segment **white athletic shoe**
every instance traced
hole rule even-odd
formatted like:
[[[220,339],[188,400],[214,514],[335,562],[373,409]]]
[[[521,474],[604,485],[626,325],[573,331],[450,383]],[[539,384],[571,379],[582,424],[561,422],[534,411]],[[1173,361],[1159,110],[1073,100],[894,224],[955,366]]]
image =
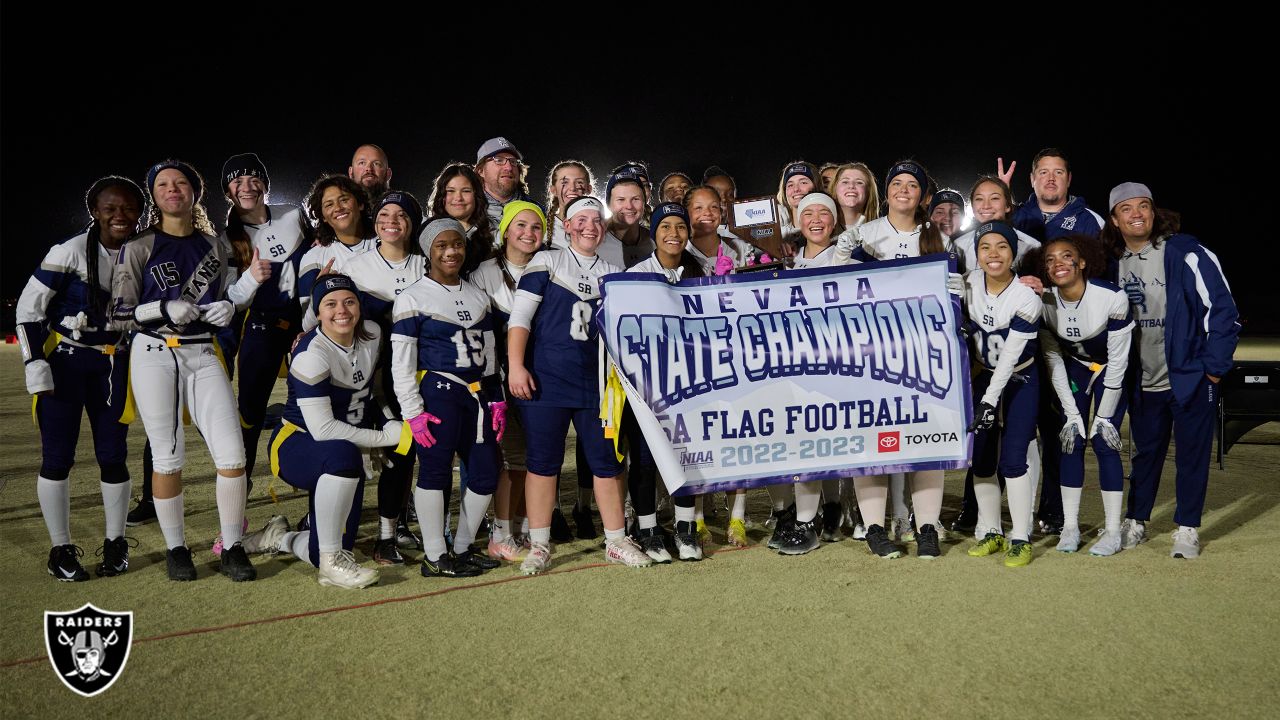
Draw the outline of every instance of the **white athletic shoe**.
[[[605,543],[606,559],[612,563],[624,564],[630,567],[647,567],[653,564],[653,559],[642,550],[633,540],[625,536],[619,539],[609,540]]]
[[[1081,543],[1081,535],[1078,526],[1076,527],[1064,527],[1056,548],[1057,552],[1070,553],[1074,553],[1078,551]]]
[[[529,548],[528,552],[520,567],[520,571],[526,575],[532,575],[542,573],[548,568],[552,551],[550,545],[538,542],[531,542]]]
[[[356,562],[353,554],[345,549],[332,553],[321,553],[317,579],[320,585],[354,589],[364,588],[377,582],[379,578],[378,570],[363,567]]]
[[[865,541],[867,534],[867,530],[865,526],[862,522],[857,522],[852,531],[852,538],[859,541]]]
[[[1142,543],[1147,541],[1144,524],[1140,521],[1128,518],[1122,521],[1121,530],[1122,542],[1124,549],[1131,549]]]
[[[242,539],[241,544],[246,553],[253,554],[265,553],[274,555],[281,551],[278,547],[280,541],[289,530],[289,523],[283,515],[274,515],[262,529],[245,535]]]
[[[1121,551],[1123,544],[1121,534],[1108,532],[1104,530],[1099,538],[1088,551],[1091,556],[1102,557],[1112,556]]]
[[[1172,533],[1173,546],[1171,552],[1171,558],[1192,559],[1198,558],[1200,551],[1200,544],[1197,529],[1193,527],[1181,526]]]

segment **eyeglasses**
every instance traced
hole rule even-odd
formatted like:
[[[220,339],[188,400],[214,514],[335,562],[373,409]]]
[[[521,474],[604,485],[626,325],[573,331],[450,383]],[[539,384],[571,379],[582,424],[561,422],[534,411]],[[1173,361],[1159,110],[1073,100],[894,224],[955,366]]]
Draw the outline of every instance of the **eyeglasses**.
[[[515,157],[508,155],[491,156],[489,160],[499,166],[506,166],[514,163],[518,163],[518,161]]]

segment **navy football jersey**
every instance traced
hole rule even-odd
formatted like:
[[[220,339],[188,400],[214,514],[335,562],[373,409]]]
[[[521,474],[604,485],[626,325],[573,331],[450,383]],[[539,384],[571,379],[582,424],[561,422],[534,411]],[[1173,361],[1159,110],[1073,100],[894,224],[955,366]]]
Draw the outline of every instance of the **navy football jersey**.
[[[228,261],[230,248],[225,240],[196,232],[186,237],[174,237],[154,227],[123,245],[113,279],[112,313],[114,326],[123,330],[140,329],[141,325],[134,317],[135,308],[152,302],[182,299],[196,305],[206,304],[225,299],[227,289],[236,276]],[[183,326],[175,326],[162,318],[147,324],[146,330],[176,334],[196,334],[216,332],[221,329],[198,319]]]
[[[288,398],[283,417],[287,421],[304,429],[308,429],[299,402],[319,398],[329,400],[334,419],[358,428],[373,428],[381,417],[375,410],[372,394],[374,370],[377,364],[381,337],[376,323],[363,322],[364,329],[374,335],[372,340],[357,339],[353,347],[345,348],[333,342],[317,328],[303,335],[293,352],[287,382]]]

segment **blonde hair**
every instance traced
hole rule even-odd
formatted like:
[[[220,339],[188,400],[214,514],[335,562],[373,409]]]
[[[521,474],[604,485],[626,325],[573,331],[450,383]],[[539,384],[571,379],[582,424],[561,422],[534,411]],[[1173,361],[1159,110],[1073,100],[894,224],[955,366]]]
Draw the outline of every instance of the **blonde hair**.
[[[833,192],[843,173],[850,170],[856,170],[862,172],[866,180],[867,192],[862,214],[867,221],[878,219],[880,215],[880,199],[877,183],[873,174],[868,166],[860,161],[838,165],[832,188]]]
[[[556,174],[562,169],[569,167],[576,167],[580,169],[586,174],[589,187],[589,195],[594,194],[595,179],[591,170],[584,162],[573,159],[566,159],[555,164],[547,175],[545,195],[546,194],[547,209],[546,216],[550,224],[552,218],[558,216],[561,209],[555,194],[555,188]],[[551,228],[547,228],[547,234],[551,232]]]

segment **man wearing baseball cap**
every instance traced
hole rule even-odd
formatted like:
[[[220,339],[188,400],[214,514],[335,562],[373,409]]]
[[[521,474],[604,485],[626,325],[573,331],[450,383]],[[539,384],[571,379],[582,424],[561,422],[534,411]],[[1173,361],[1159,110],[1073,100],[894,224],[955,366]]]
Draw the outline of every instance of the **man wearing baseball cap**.
[[[482,179],[488,204],[488,214],[492,228],[500,225],[505,205],[514,200],[532,202],[526,181],[528,167],[523,162],[522,156],[518,149],[504,137],[498,136],[485,141],[480,147],[477,153],[475,169]]]

